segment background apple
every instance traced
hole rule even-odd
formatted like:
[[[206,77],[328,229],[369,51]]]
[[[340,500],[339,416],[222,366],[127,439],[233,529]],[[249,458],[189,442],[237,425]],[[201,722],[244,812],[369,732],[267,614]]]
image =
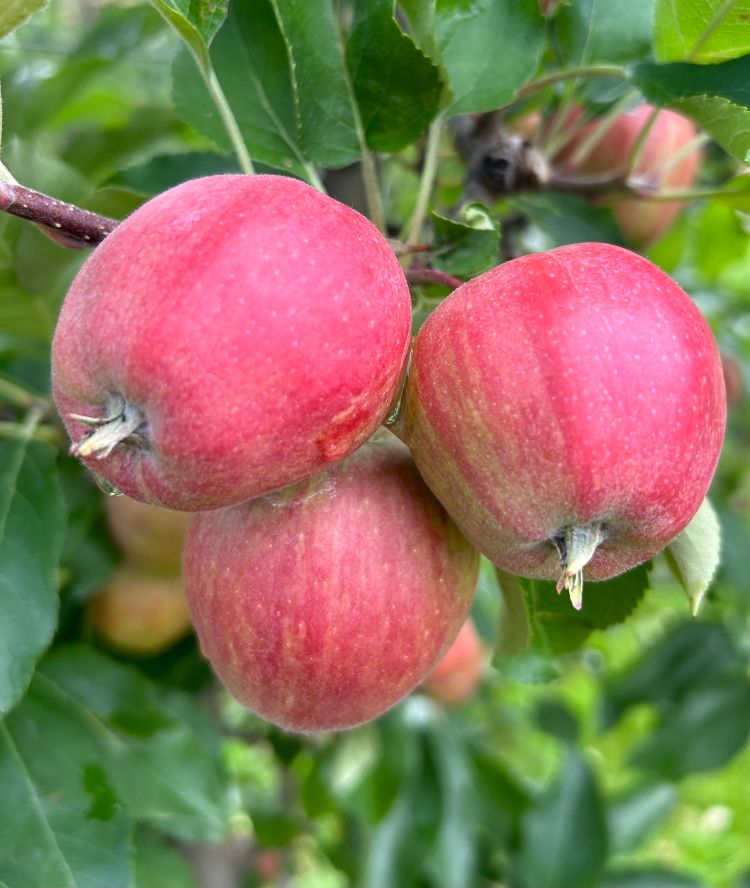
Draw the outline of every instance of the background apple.
[[[403,272],[388,243],[368,219],[300,181],[282,176],[221,175],[188,181],[150,200],[113,231],[84,264],[64,301],[52,347],[53,391],[77,454],[109,482],[135,499],[189,511],[232,504],[311,475],[359,447],[383,420],[397,390],[410,341],[411,300]]]
[[[175,577],[150,575],[131,565],[119,567],[102,589],[87,601],[87,615],[96,635],[108,646],[123,653],[138,656],[153,656],[166,650],[187,634],[190,629],[189,612],[181,579]]]
[[[699,133],[693,122],[672,110],[660,110],[649,128],[630,178],[658,189],[684,189],[694,185],[703,153],[698,146],[686,151]],[[555,163],[567,171],[586,175],[612,173],[624,168],[644,126],[648,123],[655,108],[646,104],[641,104],[616,116],[612,123],[581,160],[575,160],[575,153],[601,123],[595,119],[580,128],[577,124],[578,113],[568,114],[565,125],[573,130],[574,135],[555,156]],[[635,247],[642,248],[659,238],[669,227],[685,204],[680,202],[651,202],[642,200],[608,197],[605,202],[611,206],[617,222],[627,241]]]
[[[383,432],[346,460],[313,479],[238,506],[197,515],[190,528],[185,550],[184,576],[193,620],[203,651],[223,684],[237,700],[267,719],[293,731],[319,731],[351,727],[382,714],[418,684],[455,637],[467,615],[477,580],[478,557],[421,479],[407,449],[388,432]]]
[[[473,621],[470,617],[464,623],[459,633],[449,648],[424,681],[422,689],[433,698],[446,705],[455,705],[471,698],[475,692],[481,680],[484,653],[482,644]]]
[[[579,608],[583,569],[590,579],[606,579],[652,557],[683,529],[701,504],[715,470],[723,438],[726,410],[721,360],[710,330],[694,303],[667,275],[639,255],[601,242],[568,246],[511,260],[459,287],[432,314],[417,335],[397,431],[409,445],[423,476],[470,541],[503,569],[523,576],[561,580]]]
[[[182,549],[191,514],[148,505],[123,495],[106,497],[105,504],[108,525],[115,540],[126,558],[144,571],[180,576],[182,561]]]

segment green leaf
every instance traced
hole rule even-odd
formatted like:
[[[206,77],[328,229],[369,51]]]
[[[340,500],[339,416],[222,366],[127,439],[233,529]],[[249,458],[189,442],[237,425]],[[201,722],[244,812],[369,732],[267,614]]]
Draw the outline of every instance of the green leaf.
[[[639,787],[635,790],[611,801],[607,810],[610,844],[610,849],[613,854],[634,851],[646,840],[647,836],[667,818],[676,804],[678,795],[675,787],[671,783],[659,782]]]
[[[740,58],[713,65],[677,63],[663,65],[643,64],[637,66],[632,75],[633,82],[643,93],[645,97],[656,105],[670,107],[692,118],[727,151],[745,162],[750,156],[750,54]]]
[[[347,43],[347,61],[367,143],[373,149],[379,151],[397,151],[416,141],[439,110],[443,86],[439,68],[418,48],[411,37],[403,33],[393,15],[393,0],[357,0],[353,25]]]
[[[548,655],[555,655],[578,648],[594,629],[604,629],[623,621],[630,615],[642,598],[649,585],[648,571],[650,565],[646,564],[606,581],[585,583],[582,610],[574,609],[567,594],[558,594],[554,582],[523,580],[529,610],[533,646]]]
[[[626,869],[614,871],[606,874],[604,878],[599,884],[598,888],[706,888],[704,883],[686,875],[662,869],[653,868],[643,869]]]
[[[542,248],[546,249],[568,244],[595,241],[599,241],[616,244],[623,244],[623,239],[610,210],[603,207],[595,207],[581,197],[563,194],[542,193],[513,199],[509,204],[515,207],[532,221],[540,230],[534,232],[538,239],[540,232],[544,239]],[[541,249],[537,244],[533,249]]]
[[[208,53],[208,47],[227,14],[228,0],[151,0],[152,4],[157,10],[174,28],[183,40],[204,72],[210,71],[210,61]]]
[[[37,12],[47,6],[48,0],[3,0],[3,4],[0,8],[0,38],[5,36],[18,27]]]
[[[131,888],[131,828],[116,792],[104,768],[85,715],[75,711],[38,675],[23,701],[0,726],[0,776],[5,814],[0,820],[0,874],[9,888]]]
[[[8,711],[20,698],[28,686],[38,659],[50,643],[57,624],[58,603],[57,572],[65,531],[65,512],[55,466],[55,451],[46,444],[23,439],[0,441],[0,713]]]
[[[435,35],[440,54],[440,61],[447,72],[453,100],[446,113],[450,115],[493,110],[510,103],[520,88],[535,74],[544,46],[544,26],[537,0],[516,0],[512,3],[500,0],[437,0],[435,8]]]
[[[557,38],[567,66],[601,63],[613,64],[648,59],[651,55],[652,21],[654,0],[577,0],[573,3],[561,4],[555,19]]]
[[[709,63],[721,62],[750,53],[750,2],[743,0],[728,3],[724,0],[656,0],[654,15],[654,47],[657,58],[662,62],[690,61]]]
[[[717,677],[713,680],[706,680],[694,687],[680,704],[672,707],[663,717],[660,725],[633,752],[632,763],[656,772],[667,779],[678,780],[690,773],[712,770],[720,767],[743,748],[750,734],[750,681],[743,675]]]
[[[253,158],[294,175],[306,177],[306,161],[297,138],[294,95],[285,46],[269,0],[245,0],[231,6],[226,20],[212,44],[211,55],[215,73],[233,111],[243,138]],[[228,152],[232,150],[232,146],[203,81],[187,51],[183,50],[177,56],[173,65],[173,100],[178,111],[186,120]]]
[[[300,141],[308,158],[321,165],[336,168],[352,163],[359,157],[360,151],[351,86],[343,57],[342,42],[331,0],[271,0],[287,49],[295,98],[295,107]]]
[[[435,38],[436,0],[401,0],[398,4],[408,20],[411,32],[418,46],[438,64],[440,55]]]
[[[216,840],[225,833],[225,815],[222,788],[213,751],[205,747],[187,720],[176,716],[156,699],[152,686],[134,669],[111,661],[89,648],[76,646],[56,650],[39,668],[50,687],[86,718],[119,796],[134,819],[153,825],[183,840]]]
[[[456,276],[468,279],[477,275],[498,264],[499,260],[500,236],[499,222],[483,204],[477,202],[464,205],[461,209],[458,220],[445,217],[433,212],[432,217],[434,230],[433,267]]]
[[[706,497],[689,524],[665,550],[665,555],[672,571],[685,590],[690,606],[691,614],[696,617],[702,600],[714,577],[720,562],[721,544],[721,530],[717,514]]]
[[[607,833],[604,806],[590,767],[578,752],[569,747],[557,779],[527,812],[521,820],[520,848],[513,863],[518,882],[524,888],[587,888],[596,884],[603,868],[607,854]]]
[[[135,888],[199,888],[197,877],[193,869],[183,855],[151,833],[139,831],[136,835],[135,850]]]
[[[676,624],[626,672],[606,684],[602,710],[602,722],[605,729],[611,727],[630,707],[645,703],[653,703],[664,709],[689,695],[692,687],[704,680],[721,682],[725,676],[741,674],[744,666],[734,647],[725,627],[717,623],[690,620]]]

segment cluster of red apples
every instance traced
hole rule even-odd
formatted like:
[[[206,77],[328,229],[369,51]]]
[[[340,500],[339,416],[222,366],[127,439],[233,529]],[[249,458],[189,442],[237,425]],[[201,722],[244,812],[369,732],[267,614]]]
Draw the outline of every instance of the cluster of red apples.
[[[468,619],[481,551],[505,571],[556,581],[581,608],[583,581],[609,578],[655,555],[687,525],[706,494],[719,455],[726,418],[722,367],[711,331],[690,298],[665,274],[635,253],[601,243],[578,244],[509,261],[456,289],[430,317],[412,343],[410,294],[401,266],[385,239],[366,218],[303,183],[287,177],[225,175],[189,181],[151,200],[114,230],[84,264],[63,305],[53,345],[53,392],[78,456],[110,485],[137,500],[195,514],[184,547],[183,575],[192,619],[203,651],[226,688],[247,707],[287,729],[304,732],[347,728],[382,714],[427,677]]]

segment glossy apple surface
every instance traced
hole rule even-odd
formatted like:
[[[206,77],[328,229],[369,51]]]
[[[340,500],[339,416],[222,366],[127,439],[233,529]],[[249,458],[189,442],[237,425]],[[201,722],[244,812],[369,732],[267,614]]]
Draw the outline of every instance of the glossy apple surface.
[[[703,151],[696,145],[689,149],[698,134],[696,126],[689,120],[676,112],[664,109],[660,111],[650,126],[631,176],[642,184],[661,190],[691,188],[698,175]],[[617,171],[626,163],[643,129],[650,121],[654,107],[643,104],[618,115],[607,130],[595,143],[583,159],[574,162],[574,154],[593,133],[601,121],[595,120],[578,129],[555,160],[564,168],[582,174],[601,174]],[[628,242],[639,249],[646,246],[664,234],[684,206],[681,202],[662,202],[606,197],[606,203],[611,206],[617,222]],[[570,116],[569,124],[575,124],[576,114]]]
[[[473,621],[469,618],[465,622],[456,638],[423,683],[422,688],[429,696],[448,706],[456,705],[469,699],[473,696],[481,680],[484,653],[482,644]]]
[[[246,707],[288,730],[307,732],[348,728],[384,713],[423,679],[457,634],[468,613],[476,583],[478,557],[422,481],[408,452],[390,433],[381,432],[356,453],[316,478],[237,506],[197,515],[189,531],[185,550],[184,575],[193,621],[205,656],[228,691]]]
[[[78,455],[96,472],[129,496],[156,505],[191,511],[228,505],[308,477],[359,447],[382,421],[397,390],[410,341],[411,302],[404,275],[386,240],[365,217],[297,180],[273,175],[222,175],[189,181],[150,200],[114,230],[84,264],[65,299],[52,346],[53,393]]]
[[[587,543],[594,545],[583,576],[596,580],[608,578],[650,558],[679,533],[697,511],[712,478],[722,444],[726,410],[721,360],[709,327],[692,300],[665,273],[640,256],[610,244],[576,244],[512,260],[457,288],[428,319],[417,336],[397,432],[410,446],[421,473],[469,540],[501,568],[526,577],[552,579],[569,580],[566,548],[582,548],[571,536],[576,529],[592,529]]]
[[[107,520],[112,536],[127,559],[145,571],[177,576],[181,573],[182,561],[182,550],[190,517],[189,513],[170,510],[155,506],[151,506],[126,496],[109,496],[105,501]]]
[[[149,575],[131,566],[125,565],[117,569],[106,585],[87,602],[87,613],[95,633],[107,646],[126,654],[138,656],[152,656],[167,650],[190,631],[189,613],[183,586],[179,578]]]

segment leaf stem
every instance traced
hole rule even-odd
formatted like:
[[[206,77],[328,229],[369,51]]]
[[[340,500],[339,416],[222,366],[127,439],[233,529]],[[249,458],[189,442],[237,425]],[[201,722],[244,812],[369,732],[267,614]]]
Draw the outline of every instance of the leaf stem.
[[[63,439],[59,430],[55,427],[41,424],[31,427],[26,424],[22,424],[4,421],[0,421],[0,438],[10,438],[26,440],[31,438],[54,445],[60,445]]]
[[[5,401],[9,403],[22,408],[29,409],[36,404],[40,403],[43,399],[37,396],[20,385],[4,376],[0,375],[0,401]]]
[[[212,67],[205,67],[194,53],[194,56],[205,82],[209,93],[223,123],[233,147],[241,169],[245,174],[252,175],[255,171],[253,163],[233,112],[224,92]]]
[[[556,71],[537,80],[527,84],[518,91],[517,98],[526,98],[544,89],[548,86],[556,83],[578,78],[599,76],[626,79],[626,73],[623,67],[611,65],[592,65],[572,68]]]
[[[418,241],[426,216],[430,198],[433,190],[438,166],[438,155],[443,123],[442,117],[438,116],[431,124],[428,130],[427,142],[419,190],[414,210],[406,231],[406,245],[411,246]]]
[[[410,286],[424,284],[428,285],[436,284],[452,289],[456,289],[464,283],[462,279],[457,277],[434,269],[426,268],[406,269],[405,275]]]

